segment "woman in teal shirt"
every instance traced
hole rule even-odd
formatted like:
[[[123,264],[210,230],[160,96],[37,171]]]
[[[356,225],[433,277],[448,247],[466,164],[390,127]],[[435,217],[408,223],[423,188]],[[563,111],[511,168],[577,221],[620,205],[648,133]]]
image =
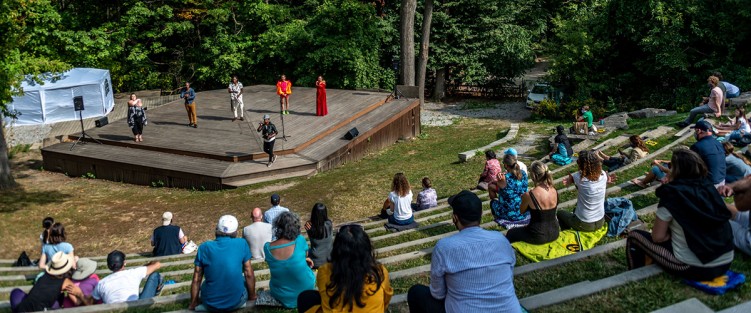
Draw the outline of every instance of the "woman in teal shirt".
[[[264,251],[271,276],[269,284],[270,294],[287,308],[296,308],[298,295],[305,290],[315,289],[315,276],[312,270],[313,261],[307,257],[308,245],[305,239],[300,233],[300,223],[297,216],[289,212],[284,212],[273,221],[277,240],[264,244]]]

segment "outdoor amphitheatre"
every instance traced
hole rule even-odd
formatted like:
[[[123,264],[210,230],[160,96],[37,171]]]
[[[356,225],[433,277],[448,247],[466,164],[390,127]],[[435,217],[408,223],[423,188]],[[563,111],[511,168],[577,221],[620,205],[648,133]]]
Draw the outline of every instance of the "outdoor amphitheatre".
[[[519,196],[522,207],[539,182],[529,174],[543,163],[550,173],[557,220],[581,206],[592,187],[580,187],[590,162],[603,169],[601,197],[606,213],[595,231],[561,230],[558,239],[539,245],[502,239],[512,261],[510,275],[518,305],[460,312],[751,312],[751,256],[748,248],[738,247],[738,230],[725,219],[716,223],[731,234],[722,242],[701,239],[701,243],[730,247],[727,273],[712,280],[690,280],[649,254],[644,265],[630,269],[634,233],[641,232],[672,254],[676,223],[685,249],[694,248],[689,226],[715,223],[710,209],[686,222],[667,206],[687,202],[665,190],[683,180],[679,155],[696,155],[705,172],[694,180],[708,184],[713,204],[744,210],[742,182],[751,180],[751,130],[743,131],[751,102],[751,59],[742,52],[751,48],[750,10],[732,1],[719,6],[653,1],[653,6],[614,0],[581,2],[551,1],[542,9],[529,0],[511,4],[495,1],[360,1],[346,0],[279,3],[263,1],[219,1],[212,5],[166,1],[159,7],[149,1],[121,1],[121,9],[112,4],[11,0],[10,10],[33,19],[13,26],[14,33],[45,30],[44,20],[60,29],[51,42],[79,44],[52,53],[33,49],[34,41],[21,35],[6,47],[21,56],[14,61],[0,60],[0,69],[13,74],[0,77],[3,136],[0,151],[7,153],[0,190],[0,310],[11,313],[14,289],[27,293],[53,275],[49,267],[35,265],[43,254],[50,233],[41,227],[46,216],[65,226],[64,241],[73,245],[75,258],[95,260],[99,280],[113,274],[107,257],[114,249],[125,253],[127,270],[160,261],[160,293],[148,299],[57,308],[62,312],[192,312],[191,289],[202,244],[218,242],[225,215],[234,215],[239,239],[245,226],[253,224],[254,207],[266,213],[276,198],[298,218],[300,236],[313,246],[307,224],[317,203],[325,204],[336,240],[340,226],[359,225],[370,240],[376,261],[385,267],[393,294],[384,306],[387,312],[414,312],[407,295],[415,284],[430,286],[438,242],[464,233],[462,209],[448,198],[467,189],[483,202],[477,227],[503,238],[530,223],[498,215],[514,179],[524,187]],[[75,72],[106,68],[106,76],[95,82],[102,102],[82,92],[87,108],[81,113],[65,92],[64,114],[54,116],[57,103],[42,104],[38,120],[56,119],[54,123],[33,122],[22,103],[51,101],[54,91],[70,87],[72,97],[84,87],[63,85]],[[713,169],[702,153],[686,151],[701,142],[729,142],[749,171],[731,185],[730,160],[721,166],[730,194],[710,180]],[[425,209],[407,209],[415,223],[400,225],[390,191],[398,193],[397,173],[403,173],[416,203],[426,176],[437,195],[435,204]],[[154,230],[166,220],[164,212],[199,249],[154,257]],[[730,48],[696,30],[696,23],[709,23],[697,11],[712,9],[723,17],[721,24],[739,31]],[[268,260],[250,259],[257,293],[271,296],[273,263]],[[499,33],[482,38],[482,47],[461,41],[455,25],[466,25],[467,39],[479,28],[498,27]],[[278,303],[248,301],[236,312],[299,312]],[[411,2],[411,32],[411,62],[404,62],[404,29],[399,22]],[[238,117],[231,79],[235,74],[243,84],[244,107]],[[142,142],[136,137],[131,115],[146,106]],[[492,159],[500,167],[488,188],[477,188]],[[274,157],[269,156],[264,120],[275,124]],[[186,113],[190,90],[195,90],[197,124]],[[633,215],[625,224],[626,213],[610,211],[612,203],[626,203]],[[325,76],[326,113],[322,114],[318,75]],[[290,79],[289,114],[278,103],[288,87],[284,74]],[[341,15],[354,28],[345,31],[328,23]],[[483,5],[488,24],[468,24]],[[424,34],[430,35],[430,53],[421,64]],[[527,165],[523,181],[514,176],[519,163]],[[35,264],[17,265],[22,252]],[[685,15],[661,11],[661,6],[673,6]],[[683,47],[700,44],[715,50],[699,51]],[[122,38],[112,28],[114,21],[123,25]],[[127,17],[153,18],[151,26]],[[287,13],[284,27],[272,20]],[[499,30],[512,25],[518,37]],[[573,154],[559,141],[563,132]],[[643,21],[626,18],[636,13],[646,16]],[[489,256],[477,254],[467,257],[474,262]],[[105,112],[86,114],[100,104]],[[46,93],[39,101],[24,98]],[[606,29],[622,27],[616,36]],[[449,47],[464,58],[451,57]],[[667,241],[655,240],[667,232]]]

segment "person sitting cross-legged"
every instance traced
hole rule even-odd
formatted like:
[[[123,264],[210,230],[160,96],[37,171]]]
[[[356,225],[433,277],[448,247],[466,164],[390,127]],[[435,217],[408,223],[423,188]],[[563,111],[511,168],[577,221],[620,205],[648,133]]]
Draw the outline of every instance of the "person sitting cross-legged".
[[[319,290],[306,290],[298,295],[298,312],[316,313],[321,312],[384,312],[388,307],[393,291],[390,285],[388,269],[377,261],[373,247],[368,235],[360,225],[350,224],[341,226],[335,238],[330,261],[318,269],[316,284]]]
[[[552,162],[558,165],[566,165],[572,162],[573,150],[569,139],[565,133],[565,129],[562,125],[558,125],[556,128],[557,135],[554,138],[554,143],[550,153],[548,155]]]
[[[602,169],[602,165],[600,159],[596,156],[594,151],[581,151],[577,160],[579,171],[569,175],[563,179],[563,184],[566,185],[573,183],[576,187],[578,192],[576,208],[573,213],[562,210],[557,211],[557,217],[562,229],[573,229],[579,231],[591,232],[602,228],[605,222],[605,210],[604,206],[606,194],[607,183],[611,182],[616,178],[613,176],[608,176]]]
[[[650,260],[660,265],[665,271],[689,280],[700,281],[708,281],[725,274],[730,267],[734,257],[733,233],[729,220],[732,214],[708,177],[707,167],[697,153],[684,149],[673,152],[669,182],[659,187],[655,193],[659,199],[655,222],[651,233],[639,230],[629,231],[627,239],[627,258],[629,270],[647,265]]]
[[[401,172],[394,175],[392,182],[392,189],[384,203],[379,217],[388,219],[388,223],[396,225],[409,225],[415,222],[411,206],[413,194],[409,183],[405,175]]]
[[[521,312],[521,307],[515,292],[513,277],[513,271],[516,260],[515,253],[507,239],[500,232],[485,230],[479,226],[482,215],[482,202],[477,195],[464,189],[462,192],[449,198],[448,203],[453,209],[452,220],[459,232],[456,234],[438,241],[434,249],[431,262],[430,286],[414,285],[408,291],[408,304],[411,313],[470,312],[501,312],[516,313]]]
[[[431,180],[427,177],[423,177],[422,181],[423,190],[418,193],[417,199],[416,203],[411,204],[412,211],[419,211],[429,209],[437,206],[437,195],[436,191],[432,186]]]
[[[155,297],[160,292],[162,285],[162,279],[160,275],[157,271],[161,266],[160,261],[153,261],[144,266],[136,267],[132,269],[125,269],[126,264],[124,252],[115,250],[107,255],[107,266],[113,272],[99,281],[92,294],[91,297],[84,297],[81,299],[84,304],[88,305],[94,302],[101,302],[106,304],[119,303]],[[139,294],[140,283],[146,277],[146,282],[141,292]]]
[[[255,280],[254,271],[251,265],[251,255],[248,245],[244,239],[237,237],[238,221],[233,215],[223,215],[218,221],[215,233],[216,240],[205,242],[199,246],[194,262],[195,266],[191,287],[191,300],[189,306],[189,310],[216,312],[222,312],[233,311],[245,307],[247,300],[256,300]]]
[[[528,189],[528,183],[527,174],[523,172],[518,164],[515,156],[508,154],[504,155],[503,162],[505,172],[500,173],[497,181],[489,185],[489,196],[491,200],[490,204],[492,213],[497,222],[506,221],[513,221],[513,222],[525,220],[529,217],[528,213],[522,214],[519,210],[522,194],[526,193]]]

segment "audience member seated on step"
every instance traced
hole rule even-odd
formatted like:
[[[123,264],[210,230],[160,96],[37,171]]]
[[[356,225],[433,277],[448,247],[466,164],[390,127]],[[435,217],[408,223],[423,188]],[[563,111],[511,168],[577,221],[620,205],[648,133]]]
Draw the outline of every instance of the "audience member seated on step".
[[[73,257],[74,249],[72,245],[66,241],[65,226],[59,222],[52,225],[49,230],[49,234],[47,238],[47,243],[42,245],[42,253],[41,253],[38,265],[40,269],[46,269],[46,268],[54,254],[61,251]]]
[[[297,303],[298,312],[385,312],[393,294],[393,290],[390,285],[388,270],[377,261],[371,242],[367,234],[360,225],[351,224],[340,227],[335,239],[330,262],[318,269],[316,281],[317,290],[305,290],[298,296]]]
[[[751,210],[751,176],[747,176],[733,183],[717,187],[718,192],[724,197],[728,197],[732,196],[734,199],[735,208],[739,211],[747,211]]]
[[[406,177],[403,173],[396,173],[392,181],[392,190],[384,202],[380,217],[388,219],[388,223],[398,225],[408,225],[414,223],[414,219],[411,204],[413,195],[408,181]]]
[[[706,113],[712,113],[717,117],[721,116],[721,111],[724,104],[724,98],[723,93],[720,87],[718,87],[719,79],[715,76],[709,76],[707,79],[707,85],[710,90],[710,94],[709,97],[704,97],[702,101],[696,107],[691,110],[687,119],[677,124],[681,127],[687,126],[694,122],[696,115]]]
[[[670,160],[663,160],[657,159],[652,161],[652,166],[649,172],[647,172],[645,178],[641,179],[635,178],[630,182],[642,188],[647,188],[650,184],[656,180],[666,184],[667,180],[667,176],[670,172]]]
[[[264,260],[265,256],[263,252],[263,246],[268,242],[272,242],[272,225],[263,221],[263,215],[260,208],[254,208],[252,211],[252,224],[243,228],[242,232],[242,236],[246,241],[251,251],[252,259],[257,260]]]
[[[587,124],[588,134],[591,135],[595,135],[597,132],[597,130],[593,123],[594,118],[589,106],[585,105],[580,109],[581,115],[577,115],[577,122],[586,122]]]
[[[751,127],[746,117],[745,109],[741,107],[735,109],[735,119],[734,123],[720,124],[716,125],[717,133],[718,136],[724,136],[724,141],[738,141],[745,135],[751,134]]]
[[[499,174],[497,181],[489,185],[489,191],[491,211],[497,223],[502,226],[508,229],[515,227],[523,226],[529,223],[530,214],[528,212],[520,213],[520,207],[522,194],[526,193],[528,189],[528,181],[527,174],[520,169],[516,159],[513,155],[504,155],[503,162],[505,171]]]
[[[151,239],[151,244],[153,247],[153,256],[163,256],[181,254],[183,245],[189,240],[180,227],[176,225],[172,225],[173,214],[170,212],[164,212],[161,221],[163,225],[154,229]]]
[[[53,255],[43,274],[32,287],[28,294],[20,289],[16,288],[12,290],[9,296],[11,312],[33,312],[50,310],[60,308],[61,304],[58,301],[69,286],[73,285],[71,278],[73,272],[74,258],[72,254],[66,254],[61,251]]]
[[[286,308],[297,308],[297,297],[302,291],[315,289],[315,275],[311,269],[314,265],[312,260],[307,257],[308,245],[305,239],[300,233],[300,223],[298,217],[290,212],[283,212],[275,221],[276,236],[278,239],[264,246],[264,250],[271,277],[269,283],[269,294]]]
[[[728,142],[724,142],[723,145],[725,151],[726,171],[726,183],[731,183],[739,180],[751,174],[751,163],[744,157],[734,152],[734,146]]]
[[[189,310],[216,312],[233,311],[245,307],[248,300],[256,300],[255,278],[253,269],[251,265],[251,255],[246,241],[240,238],[234,238],[237,236],[238,222],[233,215],[225,215],[219,218],[215,232],[215,240],[202,243],[198,248],[194,263],[195,265],[190,292],[191,298],[189,306]]]
[[[579,231],[585,231],[589,232],[599,230],[604,224],[604,205],[606,194],[607,183],[611,183],[615,180],[615,176],[608,176],[602,169],[602,164],[593,151],[585,151],[579,153],[577,163],[579,171],[569,175],[563,179],[564,186],[573,183],[578,190],[577,203],[573,213],[562,210],[557,212],[557,217],[562,229],[573,229]]]
[[[79,258],[76,264],[76,268],[71,277],[73,286],[67,287],[70,290],[63,302],[63,308],[70,308],[80,306],[83,304],[82,299],[92,296],[94,288],[95,288],[100,280],[99,276],[95,272],[97,268],[97,263],[91,259],[85,258]]]
[[[500,163],[496,156],[495,152],[492,150],[487,150],[485,153],[486,160],[484,169],[480,177],[476,188],[482,190],[488,190],[488,185],[494,182],[498,179],[498,175],[502,170]]]
[[[523,162],[519,160],[517,151],[513,148],[509,148],[505,150],[504,151],[504,156],[506,155],[510,155],[514,156],[517,160],[517,164],[518,164],[522,172],[523,172],[529,176],[527,166]]]
[[[735,98],[740,96],[740,88],[730,83],[725,81],[721,81],[721,82],[726,88],[727,93],[726,94],[726,98],[729,99]]]
[[[277,216],[284,212],[289,212],[289,209],[280,205],[281,201],[280,196],[276,193],[272,195],[270,200],[272,207],[265,212],[263,216],[263,222],[268,223],[272,225],[272,241],[276,240],[275,233],[276,233],[275,229],[275,225],[274,221]]]
[[[716,140],[713,135],[712,125],[703,120],[697,122],[693,128],[695,132],[694,136],[697,141],[689,148],[698,154],[704,162],[708,171],[708,178],[717,186],[724,185],[725,181],[726,168],[725,151],[721,143]]]
[[[107,304],[118,303],[153,298],[159,294],[163,285],[162,279],[160,275],[157,271],[161,266],[160,261],[151,261],[144,266],[140,266],[135,268],[126,270],[126,257],[124,253],[115,249],[107,257],[107,266],[113,273],[106,276],[99,281],[92,294],[91,297],[78,297],[84,305],[89,305],[95,302],[99,302]],[[140,282],[145,278],[146,279],[143,289],[139,294]]]
[[[749,216],[749,211],[740,211],[733,205],[728,205],[728,209],[730,210],[732,216],[730,222],[733,234],[733,245],[747,255],[751,255],[751,226]],[[724,187],[729,185],[725,185]]]
[[[422,181],[423,190],[420,192],[418,194],[416,203],[411,204],[412,211],[419,211],[435,207],[437,206],[437,195],[436,191],[432,186],[431,180],[427,177],[423,177]]]
[[[573,150],[570,141],[564,132],[565,130],[562,125],[557,125],[556,130],[557,134],[554,139],[554,144],[551,151],[548,155],[553,163],[560,165],[566,165],[572,162]]]
[[[308,256],[313,262],[313,269],[317,269],[328,261],[330,256],[334,238],[332,221],[328,218],[327,207],[321,203],[315,203],[312,209],[310,220],[306,222],[304,226],[307,232],[310,243],[310,249],[308,252]]]
[[[486,230],[480,227],[482,215],[482,201],[474,193],[465,190],[449,198],[448,202],[453,211],[452,220],[459,232],[449,237],[441,239],[437,242],[433,251],[431,263],[430,286],[414,285],[407,292],[410,313],[433,312],[521,312],[521,307],[515,293],[513,281],[513,269],[516,262],[515,253],[507,239],[500,232]]]
[[[42,245],[48,243],[49,231],[52,226],[54,223],[54,218],[50,217],[45,217],[42,222],[43,230],[41,234],[40,235],[40,241]]]
[[[609,171],[613,171],[621,167],[632,163],[647,156],[650,150],[646,146],[644,141],[639,135],[633,135],[629,137],[630,145],[625,151],[621,148],[617,149],[621,157],[611,157],[599,150],[594,150],[599,158],[602,159],[603,165],[607,166]]]
[[[536,161],[531,164],[529,175],[531,179],[536,187],[523,195],[520,210],[523,215],[529,210],[531,217],[529,225],[525,227],[511,229],[505,234],[509,242],[523,241],[533,244],[543,244],[551,242],[557,239],[559,235],[559,226],[556,215],[558,200],[557,190],[553,187],[553,179],[551,174],[546,165],[540,161]]]
[[[696,152],[685,150],[675,150],[671,161],[672,169],[668,183],[659,187],[655,193],[659,200],[656,216],[651,234],[645,231],[633,230],[629,232],[627,240],[627,253],[629,270],[647,265],[650,260],[658,264],[666,271],[686,279],[698,281],[711,280],[726,273],[733,260],[733,233],[729,221],[731,214],[723,200],[707,176],[708,172],[705,164]]]

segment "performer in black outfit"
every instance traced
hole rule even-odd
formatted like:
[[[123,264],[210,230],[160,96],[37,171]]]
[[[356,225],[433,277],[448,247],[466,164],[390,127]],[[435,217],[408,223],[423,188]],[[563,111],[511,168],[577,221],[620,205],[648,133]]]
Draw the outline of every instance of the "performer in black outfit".
[[[262,133],[262,135],[264,142],[263,148],[264,152],[269,155],[269,161],[267,165],[269,168],[273,162],[274,163],[276,159],[276,155],[273,154],[273,149],[276,136],[278,132],[274,124],[270,122],[270,116],[267,114],[263,115],[264,121],[258,125],[257,131]]]

